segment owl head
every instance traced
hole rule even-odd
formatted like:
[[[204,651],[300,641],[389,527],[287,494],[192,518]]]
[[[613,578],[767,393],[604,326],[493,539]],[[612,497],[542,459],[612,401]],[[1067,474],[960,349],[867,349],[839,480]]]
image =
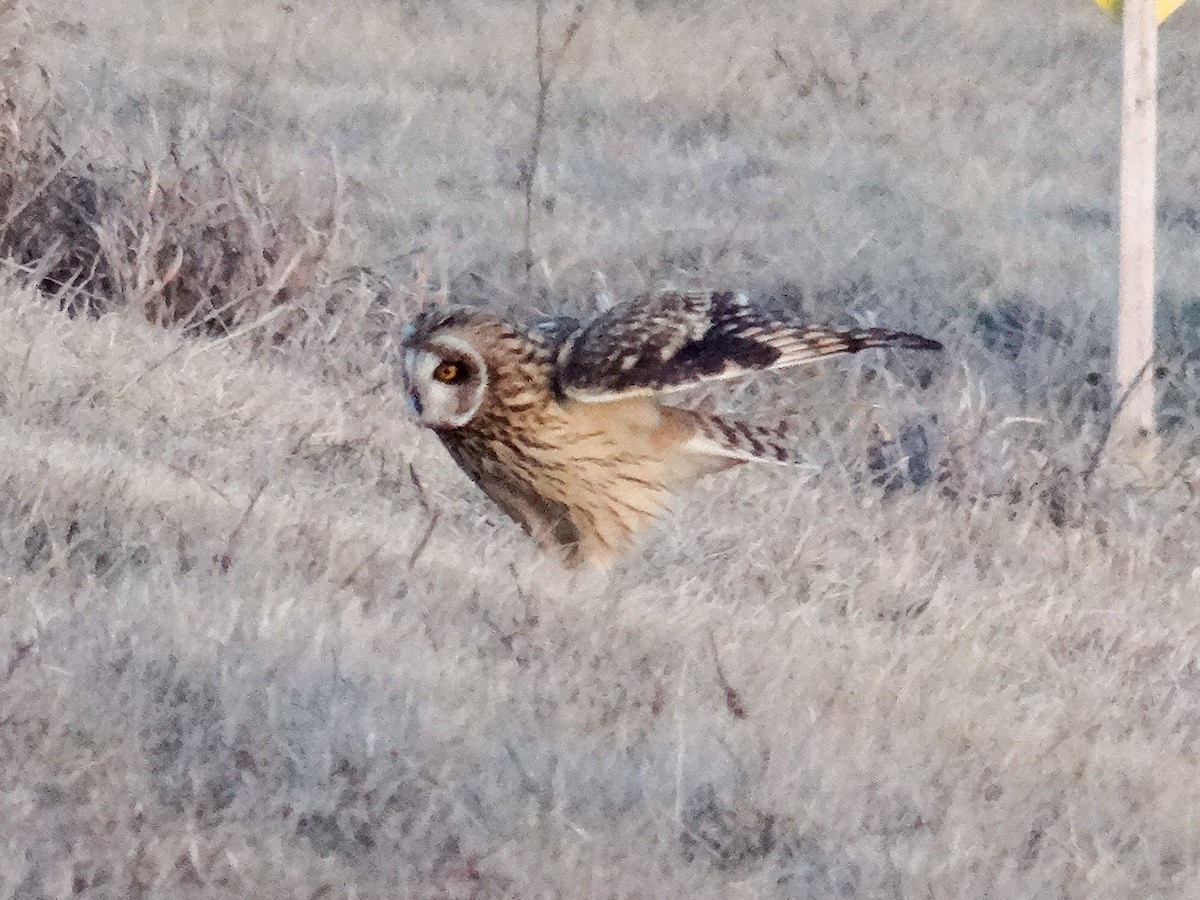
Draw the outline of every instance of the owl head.
[[[401,342],[403,353],[403,379],[410,404],[420,424],[435,429],[460,428],[468,424],[478,411],[488,391],[489,379],[487,362],[477,348],[478,340],[475,317],[470,311],[450,308],[431,308],[421,313],[405,328]]]

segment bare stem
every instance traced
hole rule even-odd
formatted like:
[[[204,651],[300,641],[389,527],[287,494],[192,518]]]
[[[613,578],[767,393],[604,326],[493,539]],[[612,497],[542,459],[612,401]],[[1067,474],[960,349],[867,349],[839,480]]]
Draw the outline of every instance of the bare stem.
[[[535,69],[538,88],[537,92],[534,128],[531,136],[529,150],[524,164],[523,179],[525,202],[522,255],[524,260],[527,290],[534,260],[532,249],[532,222],[535,182],[540,163],[540,154],[546,126],[548,96],[559,67],[568,48],[582,24],[583,4],[578,4],[564,33],[563,38],[548,64],[545,46],[545,19],[547,0],[537,0],[535,15]]]
[[[1152,356],[1141,367],[1135,374],[1130,383],[1121,394],[1108,419],[1099,440],[1081,474],[1081,481],[1086,487],[1097,470],[1113,433],[1115,423],[1121,415],[1130,397],[1144,379],[1149,368],[1154,361]]]

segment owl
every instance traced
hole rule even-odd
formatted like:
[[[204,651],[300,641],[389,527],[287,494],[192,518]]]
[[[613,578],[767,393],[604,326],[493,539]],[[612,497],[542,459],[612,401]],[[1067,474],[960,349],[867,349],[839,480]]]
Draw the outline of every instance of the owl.
[[[711,381],[732,379],[750,372],[782,368],[877,347],[940,350],[939,342],[918,335],[876,328],[839,331],[774,317],[752,306],[742,294],[704,292],[664,292],[650,298],[618,304],[583,323],[565,316],[527,327],[477,309],[444,305],[426,307],[405,329],[402,339],[404,386],[417,421],[435,432],[453,459],[483,491],[545,549],[559,552],[567,565],[606,564],[625,551],[683,485],[696,478],[751,461],[793,462],[793,454],[781,443],[782,429],[771,430],[714,414],[667,405],[662,397]]]

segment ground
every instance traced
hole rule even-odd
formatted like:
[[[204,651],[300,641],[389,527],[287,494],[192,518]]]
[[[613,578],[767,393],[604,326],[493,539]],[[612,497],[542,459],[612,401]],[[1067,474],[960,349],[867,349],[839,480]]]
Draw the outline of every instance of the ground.
[[[1200,58],[1195,47],[1200,5],[1187,3],[1161,30],[1159,457],[1151,464],[1105,451],[1116,282],[1120,30],[1090,2],[825,3],[548,0],[546,43],[553,74],[524,247],[525,183],[536,102],[534,2],[81,0],[7,5],[2,14],[23,66],[48,82],[63,169],[127,191],[98,229],[112,278],[57,293],[12,232],[30,217],[9,206],[0,309],[0,897],[1013,897],[1191,897],[1200,881],[1200,627],[1195,445],[1200,341]],[[393,370],[398,324],[431,294],[525,314],[589,308],[667,284],[734,289],[825,322],[898,326],[941,338],[943,355],[879,354],[715,390],[719,408],[790,421],[808,466],[743,468],[701,482],[611,571],[565,571],[486,501],[410,419]],[[187,170],[231,172],[247,226],[213,231],[200,188],[177,188],[192,219],[180,277],[166,279],[173,254],[136,253],[164,215],[146,178],[182,185]],[[199,329],[164,305],[169,286],[204,270],[194,253],[235,238],[257,247],[230,270],[264,308]]]

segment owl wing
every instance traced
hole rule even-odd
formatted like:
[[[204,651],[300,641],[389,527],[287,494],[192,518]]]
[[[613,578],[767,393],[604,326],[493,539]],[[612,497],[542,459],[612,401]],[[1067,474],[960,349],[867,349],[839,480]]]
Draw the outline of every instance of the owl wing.
[[[776,319],[751,306],[745,296],[728,293],[684,293],[666,292],[646,300],[626,302],[601,313],[565,339],[556,361],[556,386],[563,397],[584,402],[598,402],[684,390],[706,381],[728,379],[756,371],[780,368],[875,347],[894,347],[931,350],[941,349],[941,343],[918,335],[876,328],[842,331]]]

